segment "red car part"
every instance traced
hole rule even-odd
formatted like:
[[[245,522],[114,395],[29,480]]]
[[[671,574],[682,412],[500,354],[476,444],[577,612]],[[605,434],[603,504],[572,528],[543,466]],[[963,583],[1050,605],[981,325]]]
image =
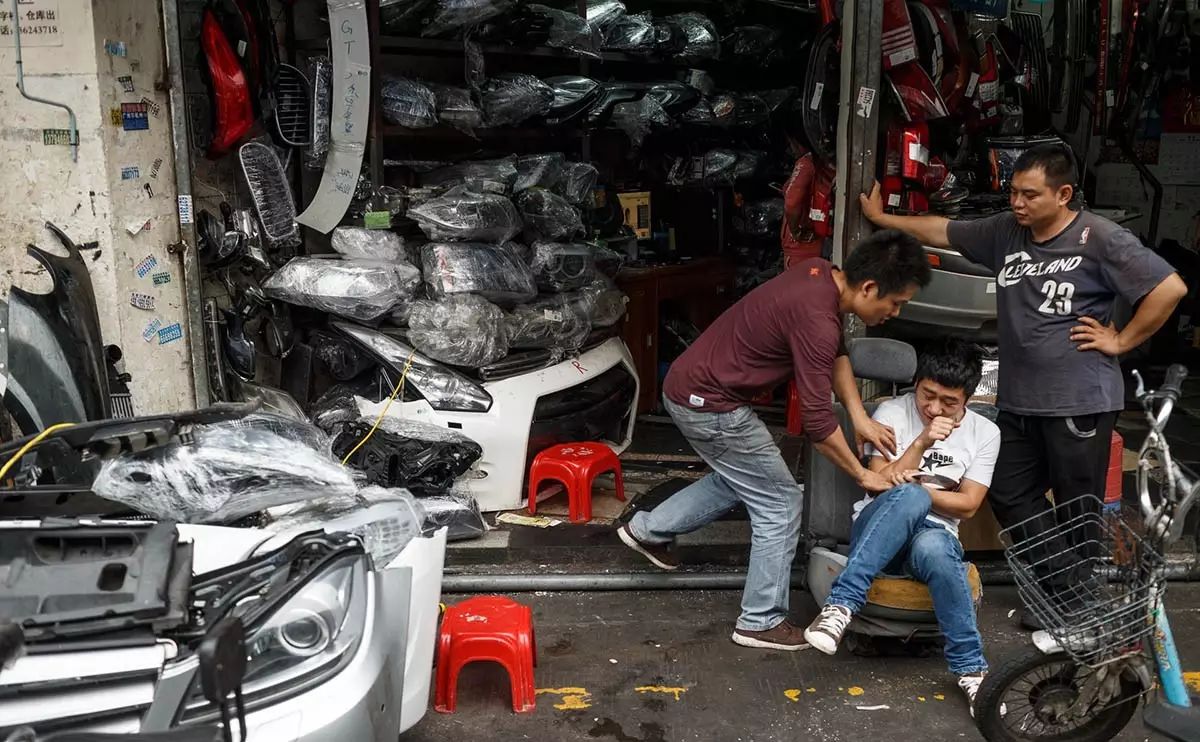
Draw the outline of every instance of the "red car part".
[[[808,218],[813,234],[820,238],[832,237],[834,229],[833,219],[834,205],[834,196],[833,192],[835,176],[835,169],[828,165],[822,165],[818,168],[814,182]]]
[[[245,137],[254,125],[252,95],[243,69],[222,28],[211,10],[206,8],[203,16],[201,36],[202,47],[211,83],[213,112],[213,134],[208,153],[210,157],[218,157],[227,153]]]
[[[940,119],[949,115],[950,111],[933,81],[923,67],[916,63],[909,63],[892,68],[884,74],[897,98],[906,121],[924,121]]]
[[[923,182],[930,160],[929,144],[930,134],[928,125],[922,121],[906,124],[893,123],[888,129],[888,145],[886,175],[894,175],[910,181]]]
[[[918,51],[916,37],[907,5],[904,0],[884,0],[882,25],[881,46],[883,61],[883,69],[887,71],[904,64],[915,61],[918,57]]]

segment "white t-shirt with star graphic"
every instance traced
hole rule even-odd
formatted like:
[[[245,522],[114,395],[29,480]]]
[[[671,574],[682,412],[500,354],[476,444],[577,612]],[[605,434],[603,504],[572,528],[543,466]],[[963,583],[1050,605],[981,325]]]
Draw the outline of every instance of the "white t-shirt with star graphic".
[[[967,410],[962,422],[946,440],[935,443],[922,457],[919,471],[946,477],[957,482],[968,479],[986,487],[990,486],[1000,446],[1000,430],[994,423],[973,411]],[[897,450],[903,452],[909,448],[926,427],[917,406],[915,394],[910,393],[881,403],[873,415],[874,420],[892,427],[896,435]],[[957,535],[959,519],[932,513],[926,519],[946,527]],[[873,500],[872,495],[866,495],[854,508],[854,518]],[[866,450],[868,456],[885,456],[868,443]]]

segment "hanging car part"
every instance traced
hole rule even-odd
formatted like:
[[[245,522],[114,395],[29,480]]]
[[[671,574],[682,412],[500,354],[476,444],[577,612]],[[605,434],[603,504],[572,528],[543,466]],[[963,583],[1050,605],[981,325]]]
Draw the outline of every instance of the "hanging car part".
[[[73,162],[78,162],[79,134],[76,117],[71,107],[63,103],[32,95],[26,91],[23,65],[21,39],[22,32],[18,20],[20,16],[18,5],[18,0],[11,0],[11,12],[14,42],[14,52],[17,77],[17,87],[23,98],[31,101],[64,109],[68,114],[69,119],[68,136]]]
[[[255,375],[256,357],[255,346],[252,340],[246,336],[245,329],[246,318],[244,309],[239,307],[231,310],[225,309],[221,311],[225,322],[223,335],[222,350],[231,370],[239,377],[246,381],[252,381]]]
[[[602,91],[600,84],[590,78],[578,76],[560,76],[548,78],[544,81],[552,88],[554,96],[550,109],[545,118],[545,123],[549,125],[558,125],[571,121],[590,108],[600,96]]]
[[[907,4],[902,0],[883,0],[883,11],[881,45],[881,52],[883,56],[883,70],[887,71],[904,64],[918,60],[919,54],[916,35]]]
[[[213,101],[213,130],[208,152],[210,157],[220,157],[228,152],[250,132],[255,120],[251,91],[246,75],[236,54],[212,9],[205,8],[201,30],[201,41]]]
[[[890,87],[899,103],[904,119],[910,122],[935,120],[949,115],[949,111],[937,88],[927,72],[920,64],[910,63],[895,67],[884,73]]]
[[[262,237],[271,250],[298,245],[300,241],[295,206],[284,168],[275,152],[267,145],[257,142],[250,142],[239,148],[239,158],[243,175],[251,195],[252,201],[262,229]]]
[[[821,28],[810,48],[802,99],[802,121],[805,134],[816,158],[827,163],[836,161],[836,138],[840,81],[840,55],[837,50],[840,37],[840,24],[832,21]]]

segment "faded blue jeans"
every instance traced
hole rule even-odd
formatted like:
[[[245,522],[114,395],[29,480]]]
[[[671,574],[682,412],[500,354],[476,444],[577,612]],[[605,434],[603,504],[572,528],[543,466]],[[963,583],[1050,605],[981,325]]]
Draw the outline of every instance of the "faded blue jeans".
[[[655,544],[669,544],[677,534],[692,532],[718,518],[743,502],[750,516],[752,535],[748,574],[742,600],[742,612],[735,626],[741,630],[762,631],[773,628],[788,618],[790,578],[801,525],[802,491],[783,459],[771,433],[749,406],[722,413],[700,412],[663,400],[670,416],[699,456],[713,469],[711,473],[669,498],[652,511],[637,512],[628,525],[637,540]]]
[[[855,614],[864,606],[872,580],[880,574],[908,576],[925,583],[930,591],[938,624],[945,638],[944,654],[951,672],[958,675],[987,671],[962,549],[957,536],[940,524],[926,520],[932,505],[928,491],[919,484],[903,484],[889,490],[873,500],[859,515],[852,526],[850,558],[846,567],[834,582],[826,604],[842,605]]]

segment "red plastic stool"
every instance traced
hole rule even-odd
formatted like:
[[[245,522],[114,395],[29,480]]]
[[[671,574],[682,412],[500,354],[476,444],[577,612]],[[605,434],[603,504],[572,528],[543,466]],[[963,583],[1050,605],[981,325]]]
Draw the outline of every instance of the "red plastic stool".
[[[536,497],[539,485],[546,480],[560,481],[566,487],[569,499],[570,520],[574,523],[586,523],[592,518],[591,495],[594,479],[600,474],[614,471],[616,483],[616,496],[622,503],[626,500],[624,492],[621,465],[617,456],[606,444],[593,442],[579,442],[554,446],[539,453],[535,458],[531,467],[528,496],[530,514],[536,513]]]
[[[518,713],[532,712],[535,707],[534,667],[536,663],[536,648],[531,609],[503,596],[481,596],[471,598],[445,609],[439,633],[437,655],[437,673],[434,708],[441,713],[451,713],[456,709],[458,675],[463,666],[471,662],[486,661],[496,662],[504,666],[510,676],[513,710]]]

